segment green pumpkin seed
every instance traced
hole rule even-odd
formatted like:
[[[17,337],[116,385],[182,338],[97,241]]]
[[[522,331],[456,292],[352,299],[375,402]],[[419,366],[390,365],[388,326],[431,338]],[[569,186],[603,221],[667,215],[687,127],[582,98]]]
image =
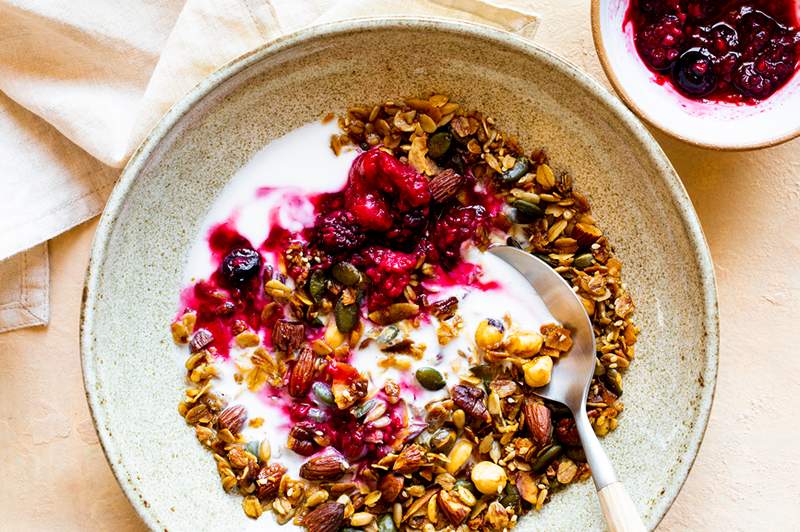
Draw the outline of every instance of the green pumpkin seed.
[[[355,266],[348,262],[339,262],[332,267],[331,273],[335,280],[346,286],[353,286],[359,283],[361,279],[361,273]]]
[[[351,413],[355,418],[359,419],[365,416],[373,408],[377,405],[377,401],[374,399],[372,399],[352,408]]]
[[[473,483],[469,479],[461,478],[455,481],[454,488],[456,490],[463,487],[474,494],[476,493],[476,489]]]
[[[428,156],[434,159],[437,159],[445,155],[450,149],[452,140],[452,136],[450,133],[442,131],[433,134],[428,140]]]
[[[520,495],[516,487],[512,484],[508,483],[505,490],[506,494],[500,499],[500,503],[505,507],[516,508],[519,506],[520,500]]]
[[[260,456],[259,455],[259,450],[261,442],[258,440],[252,440],[247,443],[245,449],[246,451],[256,457]]]
[[[603,366],[600,360],[596,358],[596,363],[594,373],[595,376],[600,376],[604,375],[606,371],[605,366]]]
[[[341,298],[336,303],[334,309],[334,314],[336,325],[339,331],[343,333],[349,333],[355,328],[359,321],[359,309],[357,304],[344,305]]]
[[[416,372],[416,378],[422,387],[428,390],[434,391],[442,389],[446,385],[446,381],[440,372],[434,368],[430,367],[421,367]]]
[[[508,237],[506,243],[506,245],[522,250],[523,248],[521,243],[516,239],[512,237]]]
[[[315,382],[312,386],[312,393],[319,403],[326,405],[331,406],[335,405],[335,399],[332,392],[331,387],[327,383],[321,382]]]
[[[594,261],[592,253],[587,253],[576,256],[573,262],[573,266],[574,268],[582,270],[592,265]]]
[[[529,166],[529,162],[527,158],[523,157],[519,157],[512,168],[498,175],[500,180],[505,183],[511,183],[516,182],[528,172]]]
[[[562,447],[558,445],[551,445],[540,452],[538,456],[531,466],[535,473],[542,473],[550,464],[562,451]]]
[[[340,529],[340,532],[363,532],[363,529],[359,528],[347,527],[343,527],[345,528]]]
[[[383,328],[380,333],[376,338],[376,342],[381,349],[391,347],[399,343],[404,339],[399,328],[394,325],[390,325]]]
[[[603,379],[607,387],[611,391],[619,397],[622,395],[623,391],[622,380],[622,376],[620,372],[615,369],[608,369],[605,374]]]
[[[314,270],[309,278],[308,287],[309,294],[315,302],[319,302],[325,294],[326,287],[325,284],[325,275],[323,271],[319,270]]]
[[[585,462],[586,458],[584,450],[580,447],[568,447],[565,453],[568,457],[574,461]]]
[[[544,214],[544,210],[536,204],[524,200],[519,199],[512,201],[511,206],[517,210],[517,215],[520,220],[518,223],[529,223],[543,216]]]
[[[379,518],[377,522],[378,532],[397,532],[397,529],[395,525],[391,514],[385,514]]]
[[[554,268],[558,266],[558,262],[550,257],[549,255],[540,253],[536,253],[535,256],[541,260],[546,263],[551,267]]]

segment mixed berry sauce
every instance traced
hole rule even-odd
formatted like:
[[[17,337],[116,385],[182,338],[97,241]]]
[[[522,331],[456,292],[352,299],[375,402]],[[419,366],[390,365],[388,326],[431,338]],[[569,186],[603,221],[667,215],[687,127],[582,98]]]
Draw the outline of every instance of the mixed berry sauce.
[[[659,83],[670,83],[681,93],[689,98],[741,104],[754,104],[767,98],[785,84],[795,74],[800,56],[800,34],[798,20],[798,5],[796,0],[631,0],[623,25],[632,24],[634,40],[638,53],[648,68],[655,72]]]
[[[207,239],[215,271],[186,289],[181,296],[184,308],[197,312],[196,328],[210,330],[214,339],[207,347],[225,358],[235,335],[246,330],[261,332],[266,347],[271,348],[271,330],[284,311],[269,310],[272,299],[264,292],[264,284],[273,278],[288,283],[288,276],[298,288],[306,286],[315,270],[327,270],[343,260],[355,266],[369,279],[360,304],[361,315],[407,299],[404,292],[416,270],[425,262],[433,268],[434,277],[416,287],[421,320],[428,320],[429,296],[442,286],[467,286],[489,291],[497,286],[482,282],[480,267],[462,260],[461,247],[465,242],[486,243],[490,231],[506,231],[511,225],[503,211],[503,201],[473,181],[461,197],[437,202],[432,198],[428,179],[387,152],[374,148],[360,154],[352,164],[345,187],[337,192],[312,195],[303,198],[314,206],[314,224],[294,232],[282,226],[275,210],[264,222],[271,227],[266,240],[256,246],[236,231],[235,217],[210,229]],[[296,438],[320,433],[351,462],[383,457],[397,439],[408,437],[414,422],[408,420],[402,400],[387,407],[388,425],[373,427],[354,418],[350,411],[316,403],[312,392],[300,397],[289,396],[284,387],[265,388],[265,397],[282,405]],[[326,370],[317,377],[324,385],[349,384],[360,376],[347,355],[331,359]],[[323,336],[323,323],[306,322],[305,334],[308,341]],[[303,455],[316,453],[321,447],[309,439],[298,447]],[[287,384],[292,366],[291,360],[283,383]],[[259,189],[258,195],[270,193],[269,189]],[[275,269],[270,263],[283,265]]]

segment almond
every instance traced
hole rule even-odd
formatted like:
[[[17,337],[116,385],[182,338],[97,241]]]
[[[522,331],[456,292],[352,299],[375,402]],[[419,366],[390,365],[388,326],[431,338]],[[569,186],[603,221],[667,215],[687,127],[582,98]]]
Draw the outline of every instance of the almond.
[[[445,169],[430,180],[429,186],[432,198],[436,201],[441,203],[454,195],[464,182],[464,177],[458,174],[453,169]]]
[[[382,479],[378,487],[382,495],[382,500],[390,503],[395,501],[401,492],[404,486],[404,480],[402,476],[389,474]]]
[[[299,351],[296,362],[292,370],[289,378],[288,387],[289,394],[293,397],[302,397],[307,393],[311,385],[314,374],[315,356],[310,346],[304,345]]]
[[[305,338],[305,328],[303,324],[299,322],[285,319],[280,319],[275,322],[272,334],[272,340],[274,349],[288,353],[292,353],[301,346]]]
[[[345,472],[349,469],[350,465],[347,461],[339,452],[332,448],[329,448],[308,460],[300,467],[299,476],[307,480],[337,480],[343,476]]]
[[[240,405],[234,405],[226,408],[219,414],[217,422],[219,430],[228,429],[232,433],[238,433],[247,419],[247,413],[245,407]]]
[[[190,349],[192,353],[196,353],[205,347],[213,341],[213,336],[211,332],[206,329],[198,329],[194,334],[191,339],[189,343]]]
[[[532,440],[538,447],[542,447],[549,443],[552,431],[551,412],[545,405],[530,397],[525,399],[523,412],[525,420],[530,432]]]
[[[580,247],[587,247],[599,239],[602,235],[602,231],[597,227],[593,225],[582,223],[577,223],[574,227],[571,235],[577,242]]]
[[[276,497],[279,491],[281,481],[287,470],[284,466],[276,463],[263,466],[259,471],[256,478],[257,494],[259,499],[267,500]]]
[[[344,505],[336,502],[327,502],[317,506],[303,518],[303,525],[307,528],[309,532],[335,532],[339,530],[344,520]]]
[[[450,523],[456,527],[460,525],[470,512],[470,507],[465,504],[454,494],[445,490],[441,490],[438,494],[437,499],[437,503],[440,509]]]
[[[426,462],[424,450],[418,445],[412,444],[405,447],[395,461],[392,470],[399,474],[405,474],[412,473],[420,469]]]

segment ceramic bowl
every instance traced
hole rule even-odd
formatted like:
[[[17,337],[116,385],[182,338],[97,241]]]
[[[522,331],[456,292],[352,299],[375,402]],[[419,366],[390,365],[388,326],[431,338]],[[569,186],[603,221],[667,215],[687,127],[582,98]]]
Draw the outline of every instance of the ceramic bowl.
[[[570,171],[578,187],[592,198],[594,211],[625,265],[623,275],[638,305],[636,320],[642,331],[624,395],[626,408],[620,428],[603,440],[648,527],[655,526],[678,493],[700,445],[710,409],[716,376],[718,337],[716,294],[710,258],[695,212],[675,172],[654,139],[622,104],[573,66],[520,38],[480,26],[422,19],[358,20],[308,29],[253,51],[212,74],[168,113],[132,157],[110,199],[98,227],[85,289],[81,341],[86,392],[100,439],[119,483],[146,524],[156,531],[262,529],[270,524],[271,515],[254,522],[243,515],[240,497],[223,493],[213,460],[176,411],[184,390],[184,352],[173,345],[168,326],[177,309],[182,270],[206,210],[233,173],[266,143],[296,127],[357,102],[372,102],[435,90],[488,113],[529,147],[545,145],[556,168]],[[521,521],[520,530],[600,530],[604,528],[593,486],[589,481],[570,486],[541,511]]]
[[[787,84],[767,99],[755,105],[740,105],[716,103],[705,103],[687,98],[670,85],[657,83],[655,74],[647,68],[635,49],[631,24],[625,24],[625,16],[630,0],[592,0],[592,27],[595,46],[605,73],[618,94],[635,113],[652,125],[683,141],[703,147],[722,150],[742,150],[766,147],[784,142],[800,135],[800,75],[794,75]]]

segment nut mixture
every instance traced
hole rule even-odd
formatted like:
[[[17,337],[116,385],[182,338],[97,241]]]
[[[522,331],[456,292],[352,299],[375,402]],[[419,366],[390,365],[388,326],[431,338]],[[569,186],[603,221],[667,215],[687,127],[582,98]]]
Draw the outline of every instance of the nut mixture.
[[[319,247],[287,242],[277,273],[245,248],[228,253],[220,267],[230,290],[202,289],[203,302],[213,301],[212,311],[190,308],[171,324],[174,340],[191,348],[186,364],[189,386],[178,410],[213,455],[224,491],[240,493],[245,514],[255,520],[270,509],[279,523],[295,522],[313,532],[358,529],[383,532],[398,530],[507,530],[523,515],[541,508],[563,486],[590,477],[572,417],[565,407],[536,398],[532,390],[549,382],[554,361],[568,353],[572,343],[570,330],[548,323],[535,332],[505,316],[484,319],[473,332],[475,362],[442,399],[425,404],[425,418],[420,424],[403,419],[399,384],[389,380],[380,390],[370,389],[366,377],[347,363],[350,348],[374,341],[385,355],[380,364],[404,369],[421,350],[405,333],[418,325],[424,313],[437,318],[439,343],[444,345],[463,332],[456,298],[430,302],[419,281],[436,276],[441,264],[454,260],[452,242],[461,245],[458,228],[471,222],[477,210],[466,212],[478,189],[498,200],[490,225],[471,225],[470,238],[483,249],[502,231],[508,243],[537,254],[573,285],[592,321],[597,342],[597,364],[588,399],[588,415],[598,436],[615,429],[622,409],[622,375],[634,357],[637,329],[631,320],[635,305],[621,281],[621,264],[591,214],[588,199],[573,189],[569,175],[552,169],[543,150],[525,153],[514,138],[498,130],[493,119],[464,108],[438,93],[424,99],[413,98],[351,108],[339,121],[342,133],[330,139],[335,153],[354,145],[375,156],[361,164],[374,164],[402,179],[389,185],[408,216],[431,204],[450,205],[437,222],[447,238],[432,241],[427,254],[370,251],[354,261],[338,260],[365,244],[358,227],[383,225],[384,211],[336,210],[320,216],[315,232]],[[220,332],[204,325],[208,314],[228,319],[231,342],[249,351],[250,364],[239,369],[236,378],[254,392],[267,387],[284,390],[295,406],[287,442],[247,441],[240,435],[243,427],[263,424],[240,405],[223,403],[213,392]],[[279,462],[271,460],[271,445],[284,445],[307,459],[294,479]],[[254,293],[259,294],[258,323],[271,331],[269,344],[236,311]],[[425,390],[444,390],[448,384],[435,368],[424,367],[413,375]],[[326,430],[329,416],[363,439]],[[380,286],[380,299],[367,291],[369,286]],[[308,397],[320,408],[309,409],[301,400]],[[449,211],[459,214],[448,227]]]

